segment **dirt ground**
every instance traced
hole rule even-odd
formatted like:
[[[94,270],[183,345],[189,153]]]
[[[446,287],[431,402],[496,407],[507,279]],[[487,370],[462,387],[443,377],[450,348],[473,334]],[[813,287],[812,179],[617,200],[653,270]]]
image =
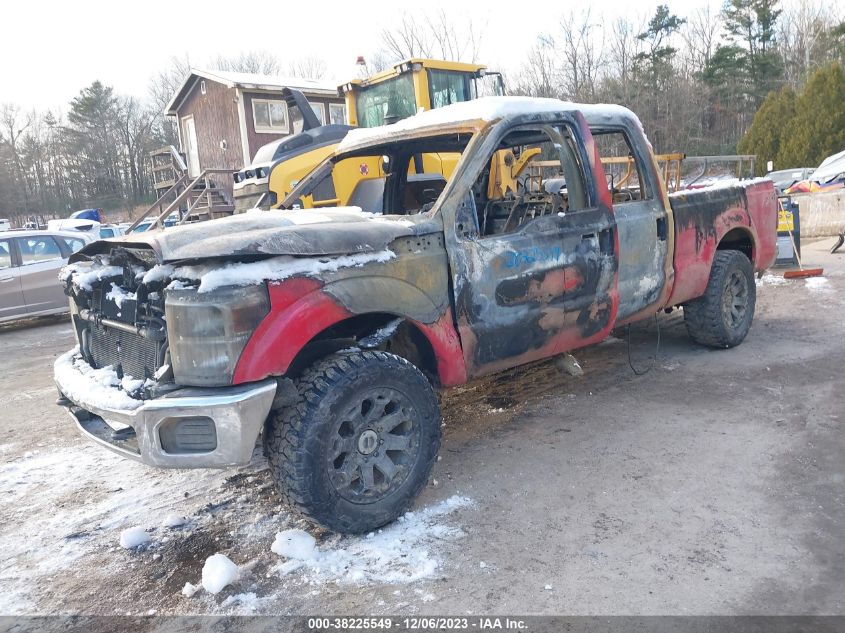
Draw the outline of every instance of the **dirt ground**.
[[[576,353],[585,375],[573,378],[550,361],[503,374],[444,395],[445,440],[431,481],[410,516],[375,535],[343,538],[305,525],[281,506],[263,461],[243,471],[160,471],[119,458],[81,438],[64,411],[55,406],[50,364],[73,343],[72,331],[64,319],[0,328],[3,369],[0,403],[0,613],[169,614],[219,613],[376,614],[844,614],[845,610],[845,383],[842,372],[845,355],[845,255],[828,255],[829,239],[805,246],[805,260],[825,267],[825,280],[784,282],[776,270],[758,283],[758,311],[749,338],[737,349],[716,351],[695,346],[687,338],[679,311],[660,317],[660,356],[649,373],[637,377],[628,366],[625,343],[620,337]],[[302,526],[317,538],[321,561],[298,568],[270,550],[277,531]],[[185,583],[199,584],[205,559],[220,551],[240,566],[240,579],[217,594],[182,595]],[[655,323],[634,330],[631,353],[637,367],[647,367],[655,342]],[[119,546],[120,531],[135,526],[146,528],[151,542],[133,550]],[[172,514],[185,518],[182,526],[164,527]]]

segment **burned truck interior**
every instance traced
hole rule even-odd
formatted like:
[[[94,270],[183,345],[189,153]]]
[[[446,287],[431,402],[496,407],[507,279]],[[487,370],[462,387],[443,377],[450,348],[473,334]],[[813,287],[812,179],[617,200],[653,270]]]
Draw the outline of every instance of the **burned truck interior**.
[[[429,212],[443,192],[472,136],[468,133],[432,136],[367,148],[363,153],[346,153],[328,160],[292,192],[281,208],[319,208],[341,204],[360,208],[365,212],[387,215],[410,215]],[[571,133],[565,125],[521,126],[508,132],[494,150],[471,186],[472,202],[475,208],[475,235],[489,236],[512,232],[533,218],[583,209],[592,204],[586,181],[584,164]]]

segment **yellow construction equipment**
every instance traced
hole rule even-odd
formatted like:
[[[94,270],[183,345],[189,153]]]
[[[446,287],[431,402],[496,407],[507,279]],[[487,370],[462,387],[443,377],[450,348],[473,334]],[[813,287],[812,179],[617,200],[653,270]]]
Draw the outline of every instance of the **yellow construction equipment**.
[[[438,60],[412,58],[400,62],[389,69],[365,79],[352,80],[338,87],[345,97],[348,125],[320,125],[301,92],[288,89],[283,93],[289,108],[295,107],[302,113],[303,129],[300,133],[271,142],[258,150],[251,164],[234,175],[235,212],[242,212],[252,207],[275,208],[299,181],[335,150],[337,145],[353,127],[372,127],[394,123],[418,112],[484,96],[505,94],[501,73],[487,70],[484,65]],[[318,201],[304,200],[303,206],[345,205],[360,179],[384,177],[377,162],[363,170],[359,161],[348,169],[335,172],[334,190]],[[443,154],[421,156],[421,163],[409,168],[419,174],[438,173],[448,178],[459,156]],[[348,174],[348,181],[339,182],[347,177],[338,174]]]

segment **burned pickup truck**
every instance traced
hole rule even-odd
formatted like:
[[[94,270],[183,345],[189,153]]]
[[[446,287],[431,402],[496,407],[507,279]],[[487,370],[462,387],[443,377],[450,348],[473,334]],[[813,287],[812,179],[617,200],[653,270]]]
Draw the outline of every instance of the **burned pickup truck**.
[[[771,181],[756,181],[668,196],[638,119],[628,109],[523,98],[488,98],[422,113],[391,126],[352,131],[332,155],[294,188],[280,210],[254,211],[228,218],[96,242],[76,254],[63,274],[78,346],[56,360],[55,377],[61,397],[84,434],[110,449],[153,466],[183,468],[232,466],[248,463],[261,445],[284,498],[318,523],[343,532],[369,531],[403,514],[426,483],[441,442],[441,418],[436,392],[480,376],[603,341],[614,328],[680,305],[692,340],[718,349],[739,345],[748,333],[755,310],[754,272],[767,268],[775,258],[776,198]]]

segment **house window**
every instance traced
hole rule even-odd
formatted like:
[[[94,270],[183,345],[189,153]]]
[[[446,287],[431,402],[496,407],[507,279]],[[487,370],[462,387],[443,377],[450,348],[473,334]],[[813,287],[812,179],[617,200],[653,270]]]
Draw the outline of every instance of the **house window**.
[[[322,126],[326,124],[325,112],[325,108],[324,104],[320,103],[311,103],[311,106],[314,113]]]
[[[257,132],[274,133],[289,133],[289,129],[288,112],[286,103],[281,100],[257,99],[253,99],[252,104],[254,124],[254,130]]]
[[[345,104],[331,103],[329,104],[330,122],[332,124],[346,124],[346,111]]]

